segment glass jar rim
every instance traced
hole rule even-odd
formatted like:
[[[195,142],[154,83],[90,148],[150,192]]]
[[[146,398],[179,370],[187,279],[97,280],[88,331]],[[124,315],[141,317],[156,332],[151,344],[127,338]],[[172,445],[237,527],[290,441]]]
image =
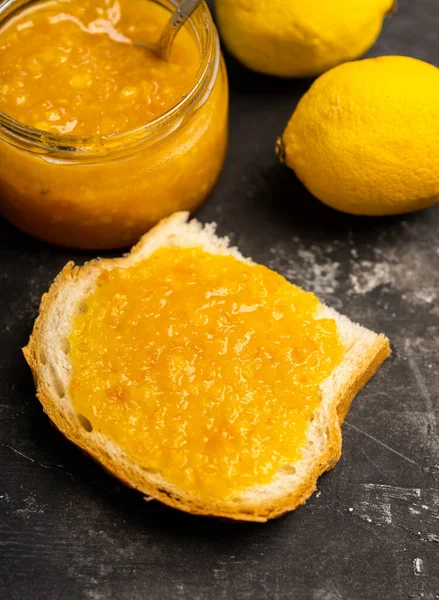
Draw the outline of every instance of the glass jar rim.
[[[78,153],[85,157],[105,154],[142,143],[148,140],[156,141],[178,128],[184,117],[198,107],[210,94],[218,73],[220,62],[220,53],[219,38],[209,8],[204,0],[188,20],[188,24],[196,34],[201,53],[201,62],[196,74],[191,88],[180,100],[165,112],[144,125],[125,131],[105,135],[83,136],[66,135],[48,132],[23,124],[0,110],[0,134],[4,134],[9,142],[20,147],[24,146],[37,154],[58,153],[71,155]],[[9,7],[14,12],[36,0],[6,0],[0,3],[0,26],[5,12]],[[150,0],[172,11],[178,6],[178,0]],[[201,36],[205,27],[205,41]]]

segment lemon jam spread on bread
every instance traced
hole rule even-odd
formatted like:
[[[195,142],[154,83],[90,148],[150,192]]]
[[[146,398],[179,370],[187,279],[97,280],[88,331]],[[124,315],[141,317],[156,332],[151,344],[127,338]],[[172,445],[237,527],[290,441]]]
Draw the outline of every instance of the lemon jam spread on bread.
[[[85,311],[75,317],[69,341],[72,366],[70,393],[76,411],[87,418],[92,428],[116,442],[136,464],[162,474],[167,481],[201,497],[221,500],[229,498],[249,487],[269,482],[279,470],[299,459],[309,423],[322,398],[320,386],[341,362],[344,352],[334,318],[317,318],[318,298],[287,282],[282,276],[265,267],[244,262],[231,255],[213,255],[199,248],[163,247],[128,268],[105,270],[99,275],[96,288],[85,300]]]
[[[238,520],[264,522],[299,507],[314,492],[319,475],[335,466],[341,455],[341,426],[353,399],[390,354],[389,339],[353,322],[263,266],[257,266],[229,244],[229,240],[215,235],[215,225],[188,221],[188,212],[178,212],[159,223],[127,254],[120,258],[95,260],[80,267],[68,262],[44,296],[27,346],[22,350],[34,376],[38,398],[50,419],[62,433],[122,481],[147,496],[189,513]]]

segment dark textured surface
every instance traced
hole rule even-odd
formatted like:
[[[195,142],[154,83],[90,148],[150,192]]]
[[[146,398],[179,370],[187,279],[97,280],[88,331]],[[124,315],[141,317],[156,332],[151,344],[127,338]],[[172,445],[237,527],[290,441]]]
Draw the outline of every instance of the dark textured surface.
[[[229,235],[245,254],[280,271],[290,279],[318,293],[322,299],[366,326],[387,332],[393,347],[393,356],[356,399],[344,427],[344,455],[335,469],[320,480],[318,493],[296,512],[266,525],[236,525],[195,518],[167,509],[120,485],[54,430],[35,399],[32,380],[19,350],[29,335],[41,295],[68,258],[81,263],[92,255],[48,246],[25,236],[0,220],[0,421],[0,597],[9,600],[35,600],[222,599],[401,600],[408,598],[439,599],[438,353],[439,349],[439,207],[406,217],[370,220],[339,215],[312,199],[286,168],[279,167],[273,152],[274,140],[310,82],[276,81],[247,72],[228,57],[231,92],[231,134],[228,158],[218,187],[197,217],[204,221],[217,220],[220,233]],[[437,0],[401,0],[399,13],[385,24],[384,32],[371,54],[410,54],[439,65],[439,5]]]

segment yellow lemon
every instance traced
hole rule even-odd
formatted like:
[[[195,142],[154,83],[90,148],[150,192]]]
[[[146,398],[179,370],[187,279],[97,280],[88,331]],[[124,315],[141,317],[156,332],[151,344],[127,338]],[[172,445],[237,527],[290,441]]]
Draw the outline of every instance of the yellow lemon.
[[[278,143],[281,158],[292,168],[311,193],[326,204],[344,212],[366,215],[388,215],[418,210],[439,202],[439,69],[422,61],[402,56],[386,56],[343,64],[326,73],[317,79],[299,103]]]
[[[373,45],[380,32],[385,15],[393,10],[396,0],[285,0],[215,0],[217,20],[223,40],[230,51],[246,66],[258,72],[284,77],[300,77],[317,75],[343,62],[357,58]]]

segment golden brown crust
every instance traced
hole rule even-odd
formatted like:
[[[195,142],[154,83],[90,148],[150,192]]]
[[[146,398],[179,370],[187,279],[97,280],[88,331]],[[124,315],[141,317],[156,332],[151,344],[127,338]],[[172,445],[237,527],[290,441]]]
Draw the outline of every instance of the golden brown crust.
[[[210,502],[206,504],[165,482],[161,485],[152,482],[142,469],[113,455],[96,439],[79,426],[76,420],[67,418],[59,406],[60,398],[54,398],[54,394],[42,373],[46,363],[43,334],[61,291],[66,284],[88,276],[97,268],[101,269],[111,262],[113,266],[123,265],[125,258],[100,261],[93,261],[80,268],[68,263],[54,281],[48,293],[43,295],[38,316],[28,344],[22,351],[32,371],[37,390],[37,396],[50,419],[65,436],[98,461],[111,473],[129,486],[172,507],[194,514],[215,516],[236,520],[264,522],[269,519],[278,517],[305,502],[315,489],[318,477],[325,471],[333,468],[341,455],[341,433],[340,428],[352,401],[357,393],[373,375],[390,352],[388,339],[382,335],[378,336],[343,384],[342,388],[337,391],[330,421],[327,425],[328,443],[325,452],[314,461],[313,467],[302,482],[290,493],[285,494],[280,498],[249,502],[244,500],[238,503],[232,502]],[[147,234],[131,252],[136,253],[148,240],[149,236],[155,235],[175,220],[178,215],[173,215]]]

